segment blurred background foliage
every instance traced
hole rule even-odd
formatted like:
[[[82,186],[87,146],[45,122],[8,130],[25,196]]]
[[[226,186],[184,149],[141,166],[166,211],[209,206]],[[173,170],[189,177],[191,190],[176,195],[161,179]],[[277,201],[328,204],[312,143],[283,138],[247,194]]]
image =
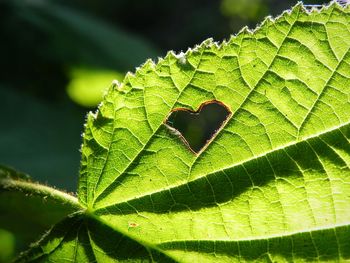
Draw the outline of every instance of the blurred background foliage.
[[[153,0],[146,1],[122,0],[0,0],[0,97],[2,101],[0,108],[2,115],[0,134],[0,163],[14,167],[29,174],[36,180],[70,191],[76,191],[79,167],[81,136],[87,111],[95,108],[101,99],[103,93],[114,79],[121,80],[127,71],[133,71],[148,58],[156,59],[165,55],[168,50],[184,51],[210,37],[217,41],[221,41],[236,33],[245,25],[252,29],[268,15],[274,16],[296,4],[296,0],[180,0],[175,1]],[[0,252],[0,262],[5,262],[15,254],[12,244],[16,243],[10,232],[0,229]],[[309,0],[304,4],[321,4],[325,1]],[[4,249],[5,243],[9,248]]]

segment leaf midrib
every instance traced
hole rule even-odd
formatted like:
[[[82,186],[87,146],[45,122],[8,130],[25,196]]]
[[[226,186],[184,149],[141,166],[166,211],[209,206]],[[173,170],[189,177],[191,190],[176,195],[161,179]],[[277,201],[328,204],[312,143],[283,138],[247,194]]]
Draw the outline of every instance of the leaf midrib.
[[[232,165],[224,167],[219,171],[225,171],[229,169],[243,165],[248,162],[262,158],[269,154],[286,149],[287,147],[291,147],[304,142],[307,142],[315,138],[317,138],[349,126],[350,126],[350,120],[347,123],[334,127],[333,128],[311,136],[302,139],[298,141],[294,141],[288,144],[286,144],[263,153],[241,161]],[[185,181],[181,181],[181,182],[177,184],[171,185],[158,191],[149,192],[142,195],[133,197],[133,198],[122,201],[112,204],[100,207],[96,207],[94,211],[96,213],[102,212],[107,210],[112,207],[138,199],[161,192],[166,191],[170,191],[171,189],[180,187],[186,185],[202,178],[210,175],[216,173],[215,171],[210,173],[197,176],[194,178]]]
[[[295,235],[302,234],[312,234],[312,232],[332,230],[336,230],[338,228],[345,227],[349,227],[349,222],[345,223],[337,224],[331,224],[323,226],[304,229],[296,231],[291,231],[278,234],[248,237],[240,239],[183,239],[175,240],[163,241],[159,243],[152,243],[138,237],[139,236],[132,235],[128,232],[121,228],[109,223],[108,221],[103,219],[99,216],[92,213],[87,216],[109,227],[115,231],[131,239],[140,244],[147,249],[151,249],[157,251],[162,254],[171,259],[178,262],[178,260],[171,255],[167,250],[162,248],[162,246],[173,243],[190,242],[215,242],[237,243],[242,242],[251,242],[267,240],[278,238],[282,239],[285,238],[289,238]],[[93,249],[91,245],[92,251]]]
[[[256,241],[272,239],[277,238],[287,238],[294,235],[301,234],[305,234],[318,231],[330,230],[339,228],[344,227],[349,227],[350,222],[346,222],[348,223],[336,224],[330,224],[325,226],[319,227],[309,228],[296,231],[292,231],[279,234],[268,235],[260,236],[252,236],[239,239],[225,238],[227,239],[216,239],[218,238],[212,239],[176,239],[176,241],[172,240],[167,241],[163,241],[155,245],[158,246],[162,245],[166,243],[173,243],[173,242],[177,243],[189,241],[194,241],[198,242],[205,241],[226,242],[230,243],[239,242],[252,242]]]

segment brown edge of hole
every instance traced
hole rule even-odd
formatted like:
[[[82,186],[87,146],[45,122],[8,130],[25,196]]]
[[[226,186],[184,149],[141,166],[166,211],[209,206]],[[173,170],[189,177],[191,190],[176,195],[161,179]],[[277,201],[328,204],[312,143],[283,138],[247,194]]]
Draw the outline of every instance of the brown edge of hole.
[[[163,122],[163,123],[174,135],[178,136],[191,152],[197,156],[199,156],[208,146],[219,133],[219,132],[226,124],[232,115],[232,113],[231,109],[227,105],[220,101],[213,99],[215,100],[204,101],[206,102],[201,103],[197,110],[194,111],[190,109],[181,107],[181,108],[172,109]],[[222,122],[220,126],[213,134],[205,143],[203,147],[197,152],[192,149],[188,142],[179,131],[175,128],[171,126],[166,123],[168,119],[173,112],[180,111],[184,111],[196,114],[199,114],[203,107],[209,104],[213,104],[214,103],[218,104],[222,106],[227,110],[228,114],[224,121]]]

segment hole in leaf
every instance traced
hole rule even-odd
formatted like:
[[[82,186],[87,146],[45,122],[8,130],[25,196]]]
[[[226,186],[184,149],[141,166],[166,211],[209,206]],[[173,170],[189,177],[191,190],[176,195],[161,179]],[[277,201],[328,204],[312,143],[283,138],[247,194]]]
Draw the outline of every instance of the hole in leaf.
[[[229,108],[220,101],[213,100],[202,103],[197,111],[193,111],[188,109],[182,108],[174,109],[168,117],[165,123],[172,128],[179,132],[184,143],[188,145],[192,151],[196,153],[200,152],[203,147],[207,145],[220,129],[231,114]]]

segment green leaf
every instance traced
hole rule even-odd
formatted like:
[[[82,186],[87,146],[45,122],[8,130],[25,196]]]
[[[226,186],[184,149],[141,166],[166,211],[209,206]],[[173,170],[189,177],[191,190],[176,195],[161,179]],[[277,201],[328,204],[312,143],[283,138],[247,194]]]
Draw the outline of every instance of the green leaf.
[[[125,260],[138,261],[216,262],[255,261],[339,261],[350,260],[350,22],[350,7],[333,4],[320,10],[307,11],[299,4],[273,21],[268,18],[254,33],[245,29],[228,41],[219,45],[209,40],[183,54],[177,55],[171,52],[156,64],[149,60],[133,74],[128,74],[121,85],[111,87],[97,113],[88,115],[82,150],[82,163],[78,196],[80,203],[88,207],[84,214],[64,220],[30,251],[20,259],[27,261],[82,261],[113,262]],[[164,124],[171,111],[182,107],[196,111],[202,103],[215,99],[225,104],[233,112],[213,139],[197,155],[189,150],[176,133]]]
[[[0,261],[1,263],[5,262],[9,262],[13,257],[15,250],[15,239],[13,234],[8,231],[5,230],[0,228]]]
[[[111,79],[117,81],[123,79],[123,75],[115,71],[105,70],[101,70],[81,68],[74,68],[70,70],[71,80],[67,87],[67,93],[72,100],[78,104],[87,107],[94,107],[98,105],[103,99],[103,95],[107,90],[108,86],[112,83]]]
[[[49,187],[32,182],[28,176],[12,169],[0,166],[0,229],[6,230],[13,234],[16,240],[16,246],[17,252],[26,248],[29,244],[37,239],[52,226],[70,214],[81,208],[75,197]],[[7,242],[0,242],[0,250],[6,250],[9,245]],[[11,238],[8,242],[13,242]]]

